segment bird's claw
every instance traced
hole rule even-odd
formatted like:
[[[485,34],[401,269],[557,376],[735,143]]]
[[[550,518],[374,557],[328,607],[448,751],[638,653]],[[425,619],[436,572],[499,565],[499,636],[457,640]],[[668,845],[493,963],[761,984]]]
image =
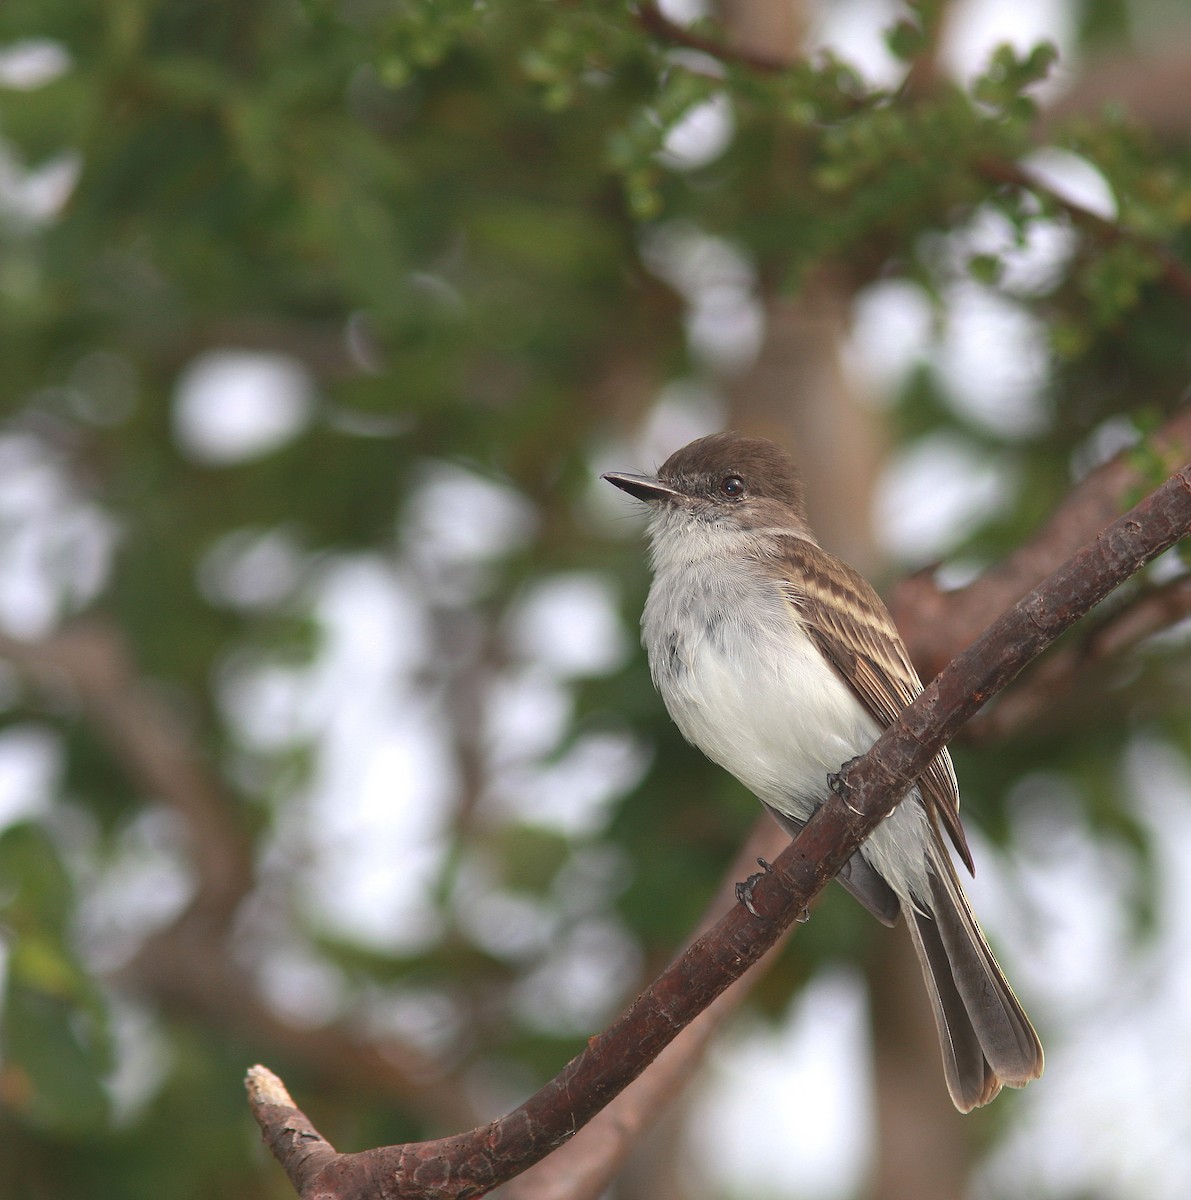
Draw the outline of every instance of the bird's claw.
[[[758,858],[757,861],[762,870],[751,875],[745,880],[737,883],[735,888],[737,900],[755,917],[762,916],[753,905],[753,891],[757,882],[766,874],[772,870],[771,864],[763,858]]]
[[[860,815],[860,810],[851,803],[850,799],[853,789],[848,781],[848,773],[861,756],[856,756],[843,763],[837,772],[828,773],[827,780],[829,789],[844,802],[849,811],[856,815]]]

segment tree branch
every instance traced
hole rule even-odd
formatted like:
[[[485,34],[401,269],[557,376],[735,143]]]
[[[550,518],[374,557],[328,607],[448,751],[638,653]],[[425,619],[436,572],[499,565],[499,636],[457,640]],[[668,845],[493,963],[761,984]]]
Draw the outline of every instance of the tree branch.
[[[890,611],[923,678],[933,677],[965,646],[1000,613],[1034,587],[1080,546],[1121,513],[1130,498],[1149,484],[1133,449],[1126,449],[1077,482],[1035,535],[965,588],[943,592],[929,571],[901,580],[889,598]],[[1180,408],[1146,443],[1147,457],[1154,456],[1171,467],[1191,459],[1191,403]]]
[[[651,0],[645,0],[637,6],[636,14],[637,22],[645,31],[670,44],[698,51],[725,63],[736,63],[766,74],[774,74],[790,69],[794,60],[764,54],[734,46],[721,40],[702,36],[667,18]]]
[[[973,165],[975,172],[989,182],[1013,186],[1039,195],[1065,213],[1076,226],[1104,243],[1130,242],[1145,248],[1159,262],[1162,281],[1186,300],[1191,300],[1191,267],[1164,244],[1116,221],[1099,216],[1049,187],[1015,162],[1002,159],[986,159]],[[796,56],[775,56],[697,34],[666,17],[651,0],[643,0],[636,9],[637,22],[646,31],[661,40],[706,54],[723,63],[734,63],[762,74],[771,75],[790,70],[798,61]],[[903,96],[917,98],[928,95],[936,83],[935,48],[942,24],[945,6],[940,5],[927,17],[927,48],[907,72],[899,89]]]
[[[253,1102],[253,1111],[270,1146],[304,1200],[411,1200],[418,1197],[459,1200],[483,1194],[560,1146],[628,1084],[704,1008],[770,948],[890,811],[956,730],[1056,638],[1122,582],[1191,531],[1191,468],[1189,464],[1078,552],[1041,585],[1004,614],[938,676],[863,757],[844,768],[837,788],[752,890],[754,914],[739,904],[674,962],[607,1031],[596,1037],[558,1076],[506,1117],[470,1132],[432,1142],[377,1148],[354,1154],[335,1155],[293,1105]],[[308,1167],[316,1146],[318,1167]]]
[[[680,1095],[697,1068],[710,1041],[741,1004],[774,956],[768,956],[735,982],[678,1034],[646,1071],[597,1114],[576,1136],[513,1180],[500,1193],[502,1200],[599,1200],[643,1135]],[[759,859],[775,859],[790,841],[788,836],[767,814],[760,817],[717,890],[691,940],[709,930],[736,901],[736,880],[752,872]]]
[[[1048,186],[1017,163],[998,159],[986,159],[977,164],[978,173],[992,183],[1006,184],[1043,197],[1067,215],[1074,225],[1102,243],[1113,245],[1126,241],[1144,247],[1159,262],[1163,281],[1186,300],[1191,300],[1191,268],[1165,245],[1114,220],[1103,217],[1074,202]]]
[[[1090,630],[1086,636],[1053,652],[1030,675],[1028,681],[1003,693],[995,705],[977,716],[965,732],[969,741],[978,744],[1003,740],[1015,731],[1044,724],[1064,702],[1070,699],[1086,679],[1086,672],[1128,652],[1143,641],[1191,615],[1191,576],[1180,576],[1157,587],[1144,589]]]

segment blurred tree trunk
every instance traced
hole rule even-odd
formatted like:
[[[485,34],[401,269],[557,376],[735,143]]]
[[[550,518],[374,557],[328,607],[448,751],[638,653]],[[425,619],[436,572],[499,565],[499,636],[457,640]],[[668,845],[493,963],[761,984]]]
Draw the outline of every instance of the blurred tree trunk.
[[[921,1200],[963,1196],[972,1153],[971,1118],[960,1115],[952,1106],[944,1083],[936,1033],[930,1005],[905,926],[902,922],[895,930],[880,930],[867,966],[873,1039],[877,1138],[870,1194],[875,1200]]]
[[[730,424],[789,446],[806,479],[811,522],[824,545],[870,576],[880,572],[881,561],[872,530],[873,493],[886,444],[878,419],[856,394],[842,367],[841,349],[851,321],[852,286],[830,271],[821,271],[794,298],[774,294],[765,299],[766,331],[759,359],[730,388]],[[931,1012],[907,936],[899,929],[900,936],[875,938],[875,956],[869,965],[877,1129],[873,1194],[883,1200],[961,1195],[968,1170],[971,1143],[955,1129],[959,1119],[946,1095]],[[807,20],[799,0],[722,0],[722,10],[735,45],[742,49],[794,59],[800,51]]]
[[[724,24],[731,34],[731,45],[741,51],[769,57],[795,59],[801,49],[807,24],[803,0],[721,0],[719,5]]]
[[[822,272],[795,297],[772,295],[765,302],[766,333],[759,359],[730,387],[730,423],[747,433],[769,437],[790,449],[806,481],[810,522],[824,546],[869,575],[880,572],[880,556],[873,541],[872,514],[874,488],[887,442],[871,409],[860,402],[841,365],[841,345],[849,326],[852,295],[835,276]]]
[[[689,1134],[689,1100],[691,1093],[688,1088],[665,1112],[638,1145],[615,1182],[612,1194],[615,1200],[655,1200],[659,1197],[675,1200],[693,1200],[688,1173],[683,1171]]]

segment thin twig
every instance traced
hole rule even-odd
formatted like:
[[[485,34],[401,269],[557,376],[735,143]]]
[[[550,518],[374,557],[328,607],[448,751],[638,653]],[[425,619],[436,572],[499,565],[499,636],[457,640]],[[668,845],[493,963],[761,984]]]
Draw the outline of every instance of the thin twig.
[[[1076,226],[1082,228],[1101,241],[1110,244],[1128,242],[1144,248],[1160,264],[1162,280],[1186,299],[1191,300],[1191,268],[1164,245],[1121,224],[1092,212],[1051,188],[1018,164],[1001,159],[984,159],[977,164],[977,172],[990,182],[1013,186],[1039,195],[1066,214]]]
[[[685,48],[699,51],[726,63],[735,63],[763,73],[771,74],[786,71],[792,66],[792,62],[786,59],[762,54],[731,45],[717,39],[702,36],[667,18],[654,3],[645,0],[637,6],[636,17],[639,25],[647,32],[671,44]]]

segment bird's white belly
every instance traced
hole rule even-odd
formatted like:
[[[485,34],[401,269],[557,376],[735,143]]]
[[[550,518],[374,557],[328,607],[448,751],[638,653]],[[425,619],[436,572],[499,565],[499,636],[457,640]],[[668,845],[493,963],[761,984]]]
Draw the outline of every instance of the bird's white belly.
[[[872,744],[879,730],[806,635],[801,634],[778,643],[773,639],[734,636],[717,644],[701,637],[690,648],[689,669],[677,675],[664,676],[659,685],[670,713],[686,737],[770,805],[804,819],[827,793],[827,775]]]
[[[642,621],[653,679],[682,735],[774,809],[805,821],[828,794],[827,776],[870,747],[881,730],[804,630],[777,588],[765,582],[742,587],[737,579],[729,597],[704,575],[682,581],[656,579]],[[901,896],[924,893],[928,830],[923,806],[911,796],[870,837],[861,852]]]

